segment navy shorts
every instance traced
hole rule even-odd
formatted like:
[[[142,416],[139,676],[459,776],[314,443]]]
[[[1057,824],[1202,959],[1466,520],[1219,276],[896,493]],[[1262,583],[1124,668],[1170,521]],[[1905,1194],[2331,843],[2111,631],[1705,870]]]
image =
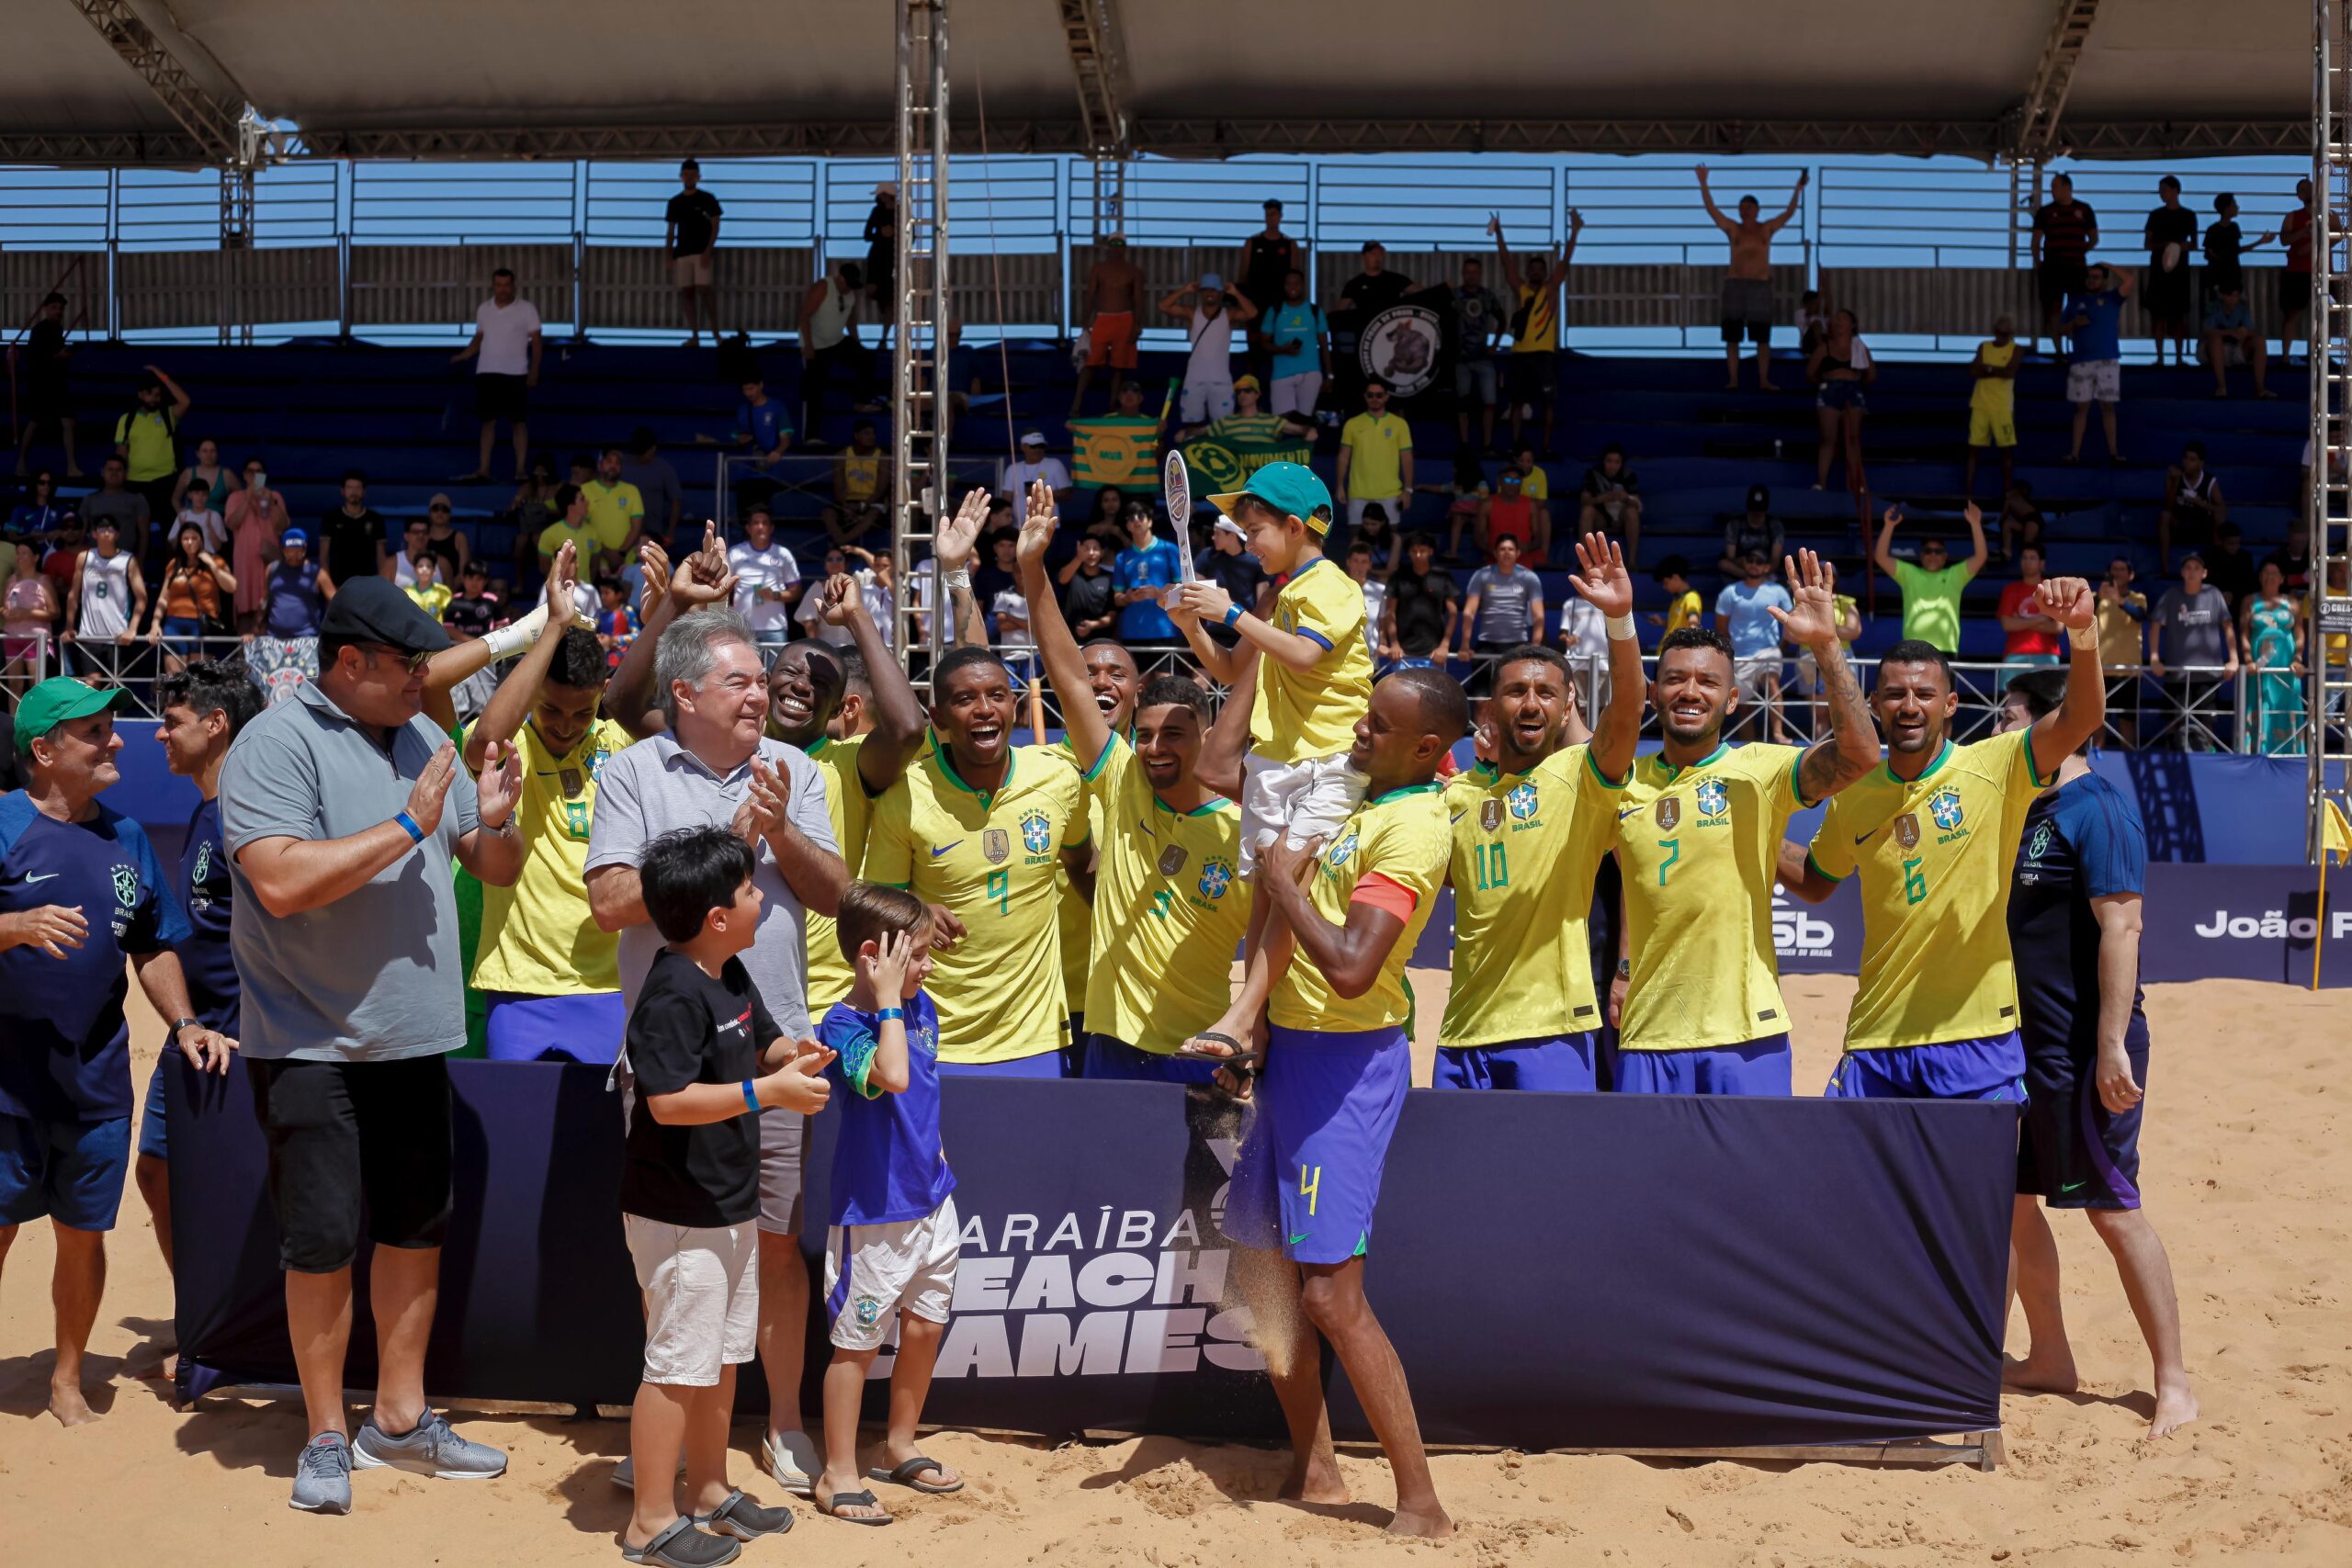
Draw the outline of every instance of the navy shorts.
[[[116,1223],[130,1157],[130,1118],[127,1116],[92,1122],[67,1121],[0,1115],[0,1224],[16,1225],[45,1216],[72,1229],[96,1232],[111,1230]]]
[[[2042,1197],[2051,1209],[2140,1209],[2138,1139],[2144,1100],[2120,1115],[2108,1111],[2097,1091],[2095,1052],[2080,1055],[2063,1048],[2029,1052],[2026,1063],[2027,1106],[2019,1147],[2017,1191]],[[2143,1018],[2132,1018],[2124,1043],[2133,1075],[2144,1092],[2148,1085],[2149,1038]]]
[[[1183,1084],[1205,1084],[1212,1081],[1219,1065],[1214,1059],[1147,1052],[1106,1034],[1096,1033],[1089,1035],[1081,1077],[1091,1079],[1170,1082]]]
[[[1256,1114],[1233,1170],[1221,1229],[1231,1241],[1306,1264],[1336,1265],[1366,1254],[1386,1156],[1410,1083],[1410,1049],[1403,1028],[1342,1032],[1308,1032],[1273,1026],[1267,1066],[1255,1091]]]
[[[2017,1031],[2003,1035],[1900,1047],[1848,1050],[1833,1071],[1824,1091],[1825,1098],[1958,1100],[2018,1103],[2026,1101],[2024,1046]]]
[[[1462,1047],[1441,1047],[1436,1053],[1431,1087],[1438,1089],[1517,1090],[1544,1092],[1594,1092],[1597,1089],[1595,1034],[1587,1032]]]
[[[1868,406],[1864,384],[1858,380],[1823,380],[1816,389],[1816,407],[1824,410],[1839,411],[1850,408],[1857,411],[1866,411]]]
[[[1788,1034],[1782,1033],[1733,1046],[1662,1051],[1621,1048],[1615,1057],[1617,1093],[1710,1094],[1787,1097],[1792,1093],[1792,1062]]]
[[[1059,1079],[1069,1075],[1061,1047],[1029,1056],[984,1064],[938,1062],[938,1071],[944,1077],[976,1077]]]
[[[141,1156],[168,1160],[166,1127],[164,1076],[170,1068],[171,1058],[179,1053],[168,1043],[151,1076],[140,1120],[136,1152]]]

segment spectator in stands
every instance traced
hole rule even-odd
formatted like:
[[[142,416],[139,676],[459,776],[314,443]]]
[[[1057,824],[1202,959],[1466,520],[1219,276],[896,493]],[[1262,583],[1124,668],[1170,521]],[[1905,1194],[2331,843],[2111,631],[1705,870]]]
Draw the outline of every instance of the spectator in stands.
[[[45,544],[52,539],[71,514],[71,509],[62,504],[57,492],[57,477],[53,470],[43,468],[33,474],[20,502],[11,511],[5,528],[7,541],[17,544]],[[37,562],[40,552],[35,549]]]
[[[492,273],[491,298],[477,307],[474,333],[466,347],[451,357],[454,364],[475,359],[475,410],[480,422],[478,468],[458,482],[488,482],[497,423],[503,419],[509,423],[516,479],[524,475],[528,449],[528,394],[538,383],[543,348],[542,321],[532,303],[517,299],[515,274],[502,266]]]
[[[1360,397],[1364,371],[1360,352],[1360,334],[1376,317],[1409,296],[1442,288],[1443,284],[1417,285],[1407,276],[1386,269],[1385,245],[1371,240],[1363,245],[1361,270],[1342,285],[1339,299],[1330,306],[1328,313],[1333,324],[1332,346],[1338,358],[1341,386],[1339,392],[1340,406]]]
[[[825,508],[821,520],[829,536],[837,544],[859,543],[874,532],[888,528],[891,482],[891,457],[878,446],[877,426],[871,419],[861,419],[854,426],[851,444],[836,454],[833,463],[831,502]]]
[[[145,499],[151,519],[171,518],[177,511],[178,492],[175,482],[180,467],[176,441],[177,426],[192,403],[188,394],[157,366],[147,365],[136,387],[133,407],[117,420],[113,434],[115,454],[125,461],[128,485]],[[125,543],[133,554],[144,558],[149,543],[148,529],[142,525]]]
[[[120,547],[119,529],[111,518],[102,517],[90,529],[91,547],[81,556],[68,597],[62,642],[73,648],[73,671],[97,684],[119,683],[130,667],[130,649],[147,607],[149,592],[135,555]]]
[[[1689,581],[1689,564],[1680,554],[1670,554],[1653,571],[1654,580],[1668,597],[1666,613],[1651,615],[1648,618],[1652,624],[1661,628],[1661,639],[1687,627],[1701,626],[1703,601]]]
[[[1226,289],[1218,274],[1204,274],[1197,284],[1173,290],[1158,303],[1160,314],[1185,323],[1190,346],[1181,398],[1181,420],[1187,424],[1223,419],[1234,411],[1234,391],[1230,359],[1233,329],[1257,318],[1260,308],[1244,295]]]
[[[365,577],[388,576],[385,520],[367,502],[367,479],[361,471],[356,468],[345,471],[341,481],[341,503],[322,516],[318,531],[319,561],[338,583],[348,584]]]
[[[87,536],[81,516],[69,513],[59,526],[41,561],[42,573],[51,581],[52,592],[62,604],[70,589],[79,567],[79,561],[87,549]]]
[[[1001,500],[993,504],[979,541],[981,551],[988,558],[987,563],[971,570],[971,590],[975,602],[987,611],[998,594],[1008,589],[1018,589],[1021,580],[1017,553],[1018,531],[1012,523],[1010,507]]]
[[[2158,367],[2165,365],[2167,341],[2175,346],[2178,362],[2184,365],[2197,311],[2192,299],[2190,258],[2198,244],[2199,224],[2194,213],[2180,204],[2180,181],[2168,174],[2158,182],[2160,205],[2149,213],[2143,226],[2143,245],[2149,256],[2142,304],[2150,320]]]
[[[1444,656],[1454,637],[1459,607],[1453,573],[1435,565],[1435,542],[1428,534],[1416,534],[1408,540],[1405,561],[1390,577],[1390,591],[1378,630],[1380,657],[1402,667],[1429,668]]]
[[[531,459],[526,474],[518,478],[517,490],[510,502],[509,513],[525,539],[535,539],[538,531],[561,514],[553,499],[559,487],[552,457],[543,455]]]
[[[2014,558],[2016,551],[2025,544],[2042,545],[2044,522],[2041,512],[2033,499],[2033,488],[2030,480],[2015,478],[2005,486],[2000,521],[2001,532],[2001,556],[2004,560]]]
[[[658,438],[650,426],[639,425],[630,434],[619,478],[637,489],[643,505],[644,525],[666,548],[675,540],[682,520],[683,489],[674,467],[660,455]]]
[[[1859,337],[1858,320],[1852,310],[1841,308],[1833,314],[1828,333],[1817,344],[1807,362],[1807,376],[1816,384],[1816,419],[1818,430],[1815,491],[1825,491],[1832,463],[1842,454],[1846,469],[1847,488],[1857,496],[1859,506],[1867,507],[1867,480],[1861,455],[1861,424],[1867,410],[1867,389],[1875,380],[1875,367],[1866,344]]]
[[[1130,544],[1119,551],[1114,561],[1114,593],[1120,607],[1118,638],[1130,647],[1171,643],[1178,639],[1175,627],[1161,607],[1161,592],[1179,581],[1182,569],[1176,544],[1154,535],[1152,510],[1141,502],[1129,504],[1124,522]]]
[[[1515,446],[1520,443],[1523,412],[1539,404],[1544,415],[1543,451],[1554,456],[1554,418],[1558,385],[1557,354],[1563,312],[1561,296],[1583,220],[1579,211],[1569,209],[1570,231],[1563,244],[1525,257],[1521,277],[1512,276],[1511,257],[1498,214],[1490,216],[1488,231],[1497,243],[1500,282],[1516,289],[1517,309],[1510,321],[1512,342],[1510,356],[1511,438]],[[1486,447],[1492,451],[1492,432],[1489,424]]]
[[[1739,349],[1743,339],[1754,344],[1758,390],[1773,390],[1769,366],[1770,335],[1775,316],[1770,265],[1772,238],[1795,216],[1810,173],[1800,173],[1785,210],[1770,221],[1760,220],[1760,205],[1753,195],[1740,197],[1736,221],[1723,214],[1713,200],[1707,166],[1702,163],[1695,170],[1705,211],[1729,241],[1730,263],[1722,289],[1722,332],[1725,352],[1727,389],[1738,389]]]
[[[1366,611],[1365,626],[1375,628],[1379,626],[1389,591],[1387,583],[1374,574],[1374,550],[1360,537],[1351,541],[1346,558],[1346,572],[1361,588]]]
[[[593,558],[600,546],[595,526],[589,517],[587,501],[582,485],[568,483],[559,488],[555,498],[560,510],[557,520],[540,532],[535,543],[539,570],[543,574],[565,544],[572,544],[576,557]],[[347,581],[339,576],[338,582]]]
[[[200,479],[190,483],[180,492],[174,531],[183,525],[192,523],[202,532],[207,550],[224,553],[228,542],[225,525],[220,512],[209,504],[209,488]]]
[[[1078,319],[1086,322],[1087,353],[1073,395],[1069,416],[1078,417],[1096,369],[1107,366],[1111,371],[1110,404],[1117,407],[1127,374],[1136,368],[1144,286],[1142,273],[1130,259],[1123,235],[1103,236],[1081,293]]]
[[[322,564],[309,560],[308,536],[302,529],[289,527],[279,541],[279,558],[267,573],[266,606],[259,630],[269,637],[287,641],[318,637],[326,604],[333,599],[337,588],[330,571]]]
[[[1265,225],[1261,231],[1249,236],[1239,251],[1235,273],[1239,291],[1263,310],[1283,297],[1288,274],[1302,267],[1306,257],[1299,244],[1281,230],[1284,204],[1270,197],[1263,204]],[[1262,316],[1260,327],[1250,333],[1252,367],[1263,378],[1272,379],[1271,344],[1264,333]]]
[[[641,492],[621,476],[626,455],[617,445],[601,451],[594,478],[582,487],[589,507],[589,515],[603,546],[594,562],[583,557],[580,562],[580,575],[583,581],[609,571],[616,571],[624,558],[633,558],[644,530],[645,506]]]
[[[2250,245],[2244,241],[2242,229],[2236,220],[2238,205],[2233,195],[2222,192],[2214,197],[2215,220],[2207,227],[2204,237],[2204,294],[2208,303],[2228,291],[2244,292],[2242,253],[2263,243],[2260,239]]]
[[[42,568],[41,547],[27,544],[17,550],[5,591],[5,637],[0,641],[0,672],[13,704],[40,677],[57,616],[57,598]]]
[[[429,553],[416,560],[413,580],[402,589],[412,602],[438,622],[443,621],[454,596],[452,588],[440,578],[440,558]]]
[[[825,620],[822,585],[835,576],[851,576],[870,608],[873,603],[871,590],[873,572],[854,570],[854,558],[870,567],[875,558],[864,550],[838,546],[826,550],[817,592],[804,592],[794,617],[802,626],[804,637],[812,637],[838,649],[854,647],[854,638],[847,625],[834,625]],[[887,640],[893,631],[887,619],[877,618],[876,625]]]
[[[1498,472],[1492,493],[1481,499],[1476,519],[1476,538],[1480,547],[1491,557],[1494,545],[1502,537],[1512,537],[1519,546],[1521,557],[1542,560],[1542,552],[1533,548],[1535,503],[1524,494],[1525,476],[1511,467]]]
[[[882,326],[881,342],[886,343],[896,314],[896,244],[899,218],[899,188],[896,181],[884,181],[875,187],[872,206],[862,231],[867,249],[862,274],[866,297],[875,306]]]
[[[2276,234],[2285,251],[2285,266],[2280,284],[2281,331],[2280,355],[2282,364],[2292,364],[2296,345],[2304,341],[2311,289],[2313,191],[2309,178],[2297,181],[2298,207],[2284,217]]]
[[[803,367],[801,389],[804,415],[802,424],[810,446],[820,446],[826,399],[836,378],[846,380],[854,404],[866,384],[865,352],[855,330],[865,277],[856,262],[831,263],[824,277],[810,285],[805,293],[798,317],[798,350]]]
[[[2277,564],[2281,571],[2284,589],[2291,597],[2301,598],[2309,594],[2311,558],[2309,526],[2300,514],[2290,523],[2286,541],[2266,558],[2264,564]]]
[[[2018,580],[2003,586],[1996,613],[2005,635],[2004,660],[2000,672],[2000,684],[2005,689],[2011,676],[2028,668],[2061,664],[2066,645],[2056,619],[2033,610],[2033,602],[2044,574],[2045,563],[2042,548],[2039,544],[2027,544],[2018,552]]]
[[[1824,702],[1825,693],[1816,654],[1809,648],[1801,648],[1796,658],[1792,685],[1794,691],[1806,698],[1806,738],[1817,742],[1829,733],[1825,728]],[[1860,637],[1863,628],[1858,602],[1852,595],[1834,591],[1837,578],[1833,565],[1824,560],[1825,581],[1833,589],[1832,604],[1837,637],[1849,649]]]
[[[227,624],[223,612],[233,601],[234,576],[209,547],[203,524],[183,519],[175,530],[174,549],[164,567],[148,630],[149,643],[160,650],[164,671],[176,674],[195,659],[206,656],[199,639],[208,635],[219,635]]]
[[[2201,336],[2201,356],[2214,377],[2216,400],[2228,398],[2227,367],[2233,351],[2250,368],[2256,399],[2268,400],[2277,395],[2267,388],[2267,355],[2266,335],[2255,328],[2241,288],[2218,291],[2204,315]]]
[[[699,347],[701,332],[698,304],[707,308],[714,344],[721,332],[714,286],[714,255],[723,209],[713,194],[701,188],[698,161],[687,157],[680,166],[681,190],[669,198],[665,210],[665,242],[671,260],[672,277],[690,334],[686,347]]]
[[[468,536],[455,527],[453,504],[448,495],[436,493],[428,502],[426,518],[426,547],[441,565],[437,579],[445,584],[456,584],[461,581],[465,568],[471,558],[471,546]]]
[[[2062,319],[2074,313],[2064,303],[2085,288],[2088,251],[2098,243],[2099,231],[2094,210],[2086,204],[2075,199],[2072,177],[2063,173],[2052,177],[2051,201],[2035,211],[2032,227],[2032,254],[2039,299],[2043,311],[2042,331],[2056,350]]]
[[[2169,562],[2176,544],[2201,549],[2214,543],[2219,526],[2228,519],[2228,505],[2217,475],[2207,466],[2205,446],[2200,441],[2186,443],[2180,458],[2168,468],[2165,484],[2165,499],[2159,516],[2159,559]]]
[[[217,513],[224,510],[230,490],[231,477],[220,462],[218,443],[208,436],[198,443],[193,461],[180,472],[173,487],[173,495],[184,502],[191,484],[203,485],[205,507]]]
[[[52,291],[43,297],[21,349],[11,344],[7,355],[12,370],[19,371],[22,394],[19,417],[21,427],[16,473],[25,477],[33,442],[43,429],[55,428],[62,451],[67,478],[84,478],[76,450],[76,424],[72,410],[70,367],[74,349],[64,322],[68,300],[63,294]]]
[[[2249,740],[2259,754],[2277,755],[2300,750],[2298,735],[2303,714],[2303,695],[2305,618],[2296,599],[2289,593],[2286,575],[2276,554],[2258,568],[2257,586],[2240,610],[2239,637],[2255,682],[2248,705]]]
[[[792,607],[801,595],[802,578],[792,552],[776,538],[773,518],[765,504],[753,507],[745,518],[745,538],[730,547],[727,554],[729,570],[734,580],[734,610],[750,627],[764,659],[788,640]]]
[[[1492,547],[1491,562],[1474,572],[1467,585],[1460,618],[1463,630],[1457,656],[1467,662],[1476,657],[1488,660],[1521,644],[1543,641],[1547,622],[1538,574],[1520,565],[1520,540],[1507,533],[1498,537]],[[1487,671],[1474,672],[1474,684],[1483,687],[1490,682]]]
[[[1034,429],[1021,436],[1019,459],[1007,465],[997,496],[1000,504],[1011,507],[1009,522],[1015,529],[1025,517],[1030,488],[1041,479],[1054,491],[1057,508],[1074,486],[1069,470],[1059,458],[1046,455],[1045,434]]]
[[[1639,477],[1630,467],[1624,445],[1612,441],[1604,446],[1597,462],[1587,468],[1581,485],[1577,533],[1602,532],[1614,535],[1622,541],[1624,562],[1630,570],[1637,558],[1643,505],[1639,491]]]
[[[741,385],[741,400],[737,410],[730,445],[750,456],[754,471],[735,482],[734,490],[739,506],[748,508],[752,502],[769,500],[781,486],[769,473],[792,446],[795,432],[782,401],[768,395],[763,380],[747,380]],[[808,378],[815,371],[804,370],[804,399]]]
[[[2135,676],[2144,668],[2149,603],[2145,595],[2132,587],[2135,570],[2128,557],[2117,556],[2112,559],[2106,577],[2098,584],[2095,614],[2102,664],[2111,674],[2127,673]],[[2125,748],[2136,745],[2136,699],[2129,705],[2110,702],[2108,721]]]
[[[100,489],[84,497],[76,508],[85,531],[93,535],[103,521],[115,525],[119,540],[144,540],[153,515],[145,493],[126,484],[127,463],[119,454],[109,454],[102,463]]]
[[[1347,508],[1350,528],[1359,525],[1365,505],[1380,502],[1395,524],[1406,523],[1413,484],[1413,435],[1405,419],[1390,410],[1391,384],[1375,376],[1364,382],[1363,412],[1350,418],[1342,428],[1334,490],[1335,499]]]
[[[2203,556],[2192,550],[2180,562],[2180,582],[2159,597],[2148,625],[2148,671],[2165,683],[2173,710],[2182,717],[2177,728],[2184,750],[2208,750],[2214,737],[2214,721],[2227,702],[2216,699],[2239,672],[2240,661],[2237,623],[2226,594],[2210,583]]]
[[[1209,422],[1183,426],[1177,431],[1174,440],[1182,444],[1204,437],[1238,450],[1263,450],[1283,442],[1311,441],[1316,430],[1311,419],[1303,415],[1279,415],[1261,411],[1261,386],[1256,375],[1246,374],[1234,382],[1235,412]]]
[[[404,589],[413,585],[417,578],[415,564],[419,558],[432,556],[429,522],[423,518],[412,518],[403,525],[401,545],[397,552],[387,559],[384,574],[398,586]]]
[[[1582,594],[1572,592],[1565,594],[1558,632],[1560,645],[1577,677],[1571,684],[1571,699],[1594,714],[1605,707],[1611,689],[1606,630],[1607,617]]]
[[[1255,607],[1269,580],[1264,569],[1245,548],[1243,532],[1238,525],[1220,514],[1213,525],[1210,545],[1200,552],[1196,561],[1196,575],[1221,587],[1235,604]],[[1207,636],[1221,646],[1230,648],[1238,642],[1238,634],[1220,624],[1204,627]]]
[[[2013,320],[2005,313],[1995,321],[1990,340],[1980,344],[1969,367],[1972,379],[1968,438],[1964,464],[1963,494],[1972,501],[1979,452],[1990,446],[1998,452],[2001,482],[2005,494],[2013,479],[2016,431],[2014,412],[2016,381],[2023,359],[2023,346],[2015,340]]]
[[[2097,400],[2110,462],[2120,467],[2124,461],[2117,436],[2116,406],[2120,394],[2120,325],[2123,302],[2132,293],[2134,280],[2129,271],[2106,263],[2088,265],[2083,292],[2070,297],[2064,304],[2065,325],[2072,335],[2073,356],[2068,369],[2067,400],[2075,406],[2072,438],[2066,462],[2079,461],[2091,402]]]
[[[1265,313],[1262,333],[1269,351],[1271,375],[1268,411],[1279,415],[1294,415],[1311,421],[1331,367],[1329,326],[1321,307],[1306,299],[1306,273],[1295,267],[1284,278],[1279,302]]]
[[[1089,639],[1112,634],[1120,617],[1114,578],[1103,558],[1103,545],[1101,536],[1090,529],[1077,537],[1072,557],[1059,572],[1059,594],[1063,615],[1074,637],[1082,644]]]
[[[1959,652],[1962,594],[1969,581],[1983,569],[1988,558],[1981,511],[1970,501],[1962,513],[1971,533],[1972,553],[1965,562],[1951,564],[1943,540],[1932,536],[1920,540],[1917,563],[1899,559],[1893,553],[1894,537],[1903,514],[1900,506],[1889,506],[1883,515],[1883,528],[1874,547],[1872,560],[1895,581],[1903,594],[1903,638],[1922,640],[1950,655]]]
[[[1781,700],[1783,652],[1780,621],[1770,613],[1776,608],[1785,613],[1793,611],[1793,601],[1787,589],[1774,579],[1771,559],[1760,551],[1748,551],[1741,560],[1741,578],[1721,589],[1714,608],[1716,629],[1731,642],[1736,681],[1746,711],[1734,719],[1735,732],[1761,732],[1760,718],[1769,717],[1770,739],[1778,745],[1789,741]]]
[[[1786,555],[1786,537],[1781,520],[1771,514],[1770,491],[1765,485],[1755,484],[1747,492],[1744,513],[1724,525],[1723,554],[1716,566],[1727,578],[1744,576],[1743,560],[1749,553],[1760,550],[1768,560],[1779,560]]]
[[[1362,521],[1352,532],[1351,542],[1363,542],[1373,553],[1373,575],[1385,581],[1393,572],[1402,554],[1397,546],[1397,532],[1385,508],[1374,504],[1366,506]]]
[[[491,592],[487,566],[479,559],[470,559],[461,569],[458,589],[442,613],[444,625],[461,640],[485,637],[503,617],[503,604]]]

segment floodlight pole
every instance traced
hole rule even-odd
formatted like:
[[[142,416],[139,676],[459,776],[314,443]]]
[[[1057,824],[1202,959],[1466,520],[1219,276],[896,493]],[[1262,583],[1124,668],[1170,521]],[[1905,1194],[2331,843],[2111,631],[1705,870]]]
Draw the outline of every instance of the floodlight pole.
[[[892,550],[895,646],[917,689],[924,690],[947,637],[952,606],[929,561],[949,498],[947,464],[950,418],[946,367],[952,326],[949,301],[947,0],[897,0],[896,114],[898,180],[890,411],[892,428]],[[929,592],[918,593],[917,570],[933,572]]]

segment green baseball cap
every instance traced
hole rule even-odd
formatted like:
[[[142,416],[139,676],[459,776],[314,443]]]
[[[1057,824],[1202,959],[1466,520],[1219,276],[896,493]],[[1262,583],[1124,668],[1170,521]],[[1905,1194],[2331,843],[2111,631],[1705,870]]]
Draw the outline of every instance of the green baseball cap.
[[[44,736],[61,723],[125,705],[130,701],[130,693],[123,687],[95,688],[71,677],[57,677],[41,682],[23,696],[15,715],[15,739],[18,753],[29,758],[34,740]]]
[[[1297,516],[1317,536],[1329,532],[1329,513],[1334,505],[1329,490],[1308,467],[1294,462],[1279,461],[1266,464],[1251,474],[1241,491],[1213,495],[1208,498],[1219,513],[1229,514],[1233,505],[1243,494],[1254,497],[1284,514]],[[1328,515],[1318,519],[1314,513],[1320,507]]]

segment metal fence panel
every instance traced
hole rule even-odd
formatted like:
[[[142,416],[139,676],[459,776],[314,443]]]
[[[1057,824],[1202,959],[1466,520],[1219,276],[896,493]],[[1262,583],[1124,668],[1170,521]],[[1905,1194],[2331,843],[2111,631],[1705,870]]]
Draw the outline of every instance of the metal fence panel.
[[[663,330],[681,327],[683,319],[667,254],[662,246],[588,244],[582,249],[582,330],[629,329]],[[763,336],[791,332],[797,325],[801,300],[814,276],[814,253],[806,245],[723,248],[714,259],[714,277],[726,329]]]
[[[413,245],[354,244],[348,250],[350,319],[354,325],[441,325],[469,328],[479,304],[489,297],[492,271],[503,265],[516,273],[518,296],[534,303],[546,323],[570,323],[572,316],[573,245],[554,244]]]
[[[124,333],[216,325],[230,330],[334,321],[340,305],[340,257],[336,246],[310,246],[188,252],[123,252],[116,268],[118,322]]]

